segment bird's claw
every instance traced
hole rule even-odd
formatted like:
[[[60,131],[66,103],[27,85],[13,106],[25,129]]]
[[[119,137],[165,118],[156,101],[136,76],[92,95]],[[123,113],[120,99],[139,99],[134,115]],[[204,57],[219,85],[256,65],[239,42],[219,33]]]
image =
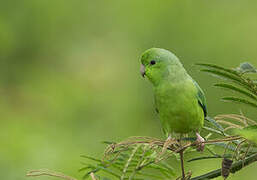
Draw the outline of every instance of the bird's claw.
[[[196,133],[196,137],[197,137],[196,141],[197,145],[197,151],[203,152],[205,146],[204,141],[205,143],[205,139],[202,137],[201,137],[199,133]]]

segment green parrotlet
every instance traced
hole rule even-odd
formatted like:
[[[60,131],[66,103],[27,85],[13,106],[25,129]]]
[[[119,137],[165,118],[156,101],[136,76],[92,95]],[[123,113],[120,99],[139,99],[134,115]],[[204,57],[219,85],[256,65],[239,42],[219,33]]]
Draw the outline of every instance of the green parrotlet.
[[[186,71],[178,58],[174,54],[167,50],[158,48],[152,48],[147,50],[142,54],[141,59],[141,64],[140,71],[143,77],[145,76],[149,79],[153,86],[156,109],[159,115],[162,127],[165,134],[170,137],[172,133],[186,134],[190,132],[195,132],[197,137],[197,141],[201,144],[199,150],[203,150],[204,146],[201,142],[204,142],[204,139],[198,133],[204,123],[204,119],[207,115],[206,101],[204,93],[198,84],[191,77]]]

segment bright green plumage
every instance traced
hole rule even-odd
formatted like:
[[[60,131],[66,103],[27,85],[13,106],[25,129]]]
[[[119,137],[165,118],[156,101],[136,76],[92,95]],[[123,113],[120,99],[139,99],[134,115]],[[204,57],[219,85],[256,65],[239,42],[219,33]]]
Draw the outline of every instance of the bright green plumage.
[[[206,109],[206,102],[205,97],[203,92],[197,83],[189,76],[177,57],[169,51],[163,49],[155,48],[151,48],[143,53],[141,60],[142,65],[141,70],[141,74],[147,76],[152,83],[154,88],[154,93],[156,108],[159,114],[163,130],[167,135],[173,132],[178,133],[188,133],[193,131],[197,132],[203,125],[207,110]]]

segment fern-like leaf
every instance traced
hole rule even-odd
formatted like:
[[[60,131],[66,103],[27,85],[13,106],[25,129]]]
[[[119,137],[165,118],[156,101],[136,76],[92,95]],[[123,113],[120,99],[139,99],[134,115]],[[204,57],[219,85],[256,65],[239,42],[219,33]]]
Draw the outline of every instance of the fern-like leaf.
[[[238,92],[251,98],[252,99],[256,100],[257,102],[257,96],[256,96],[249,92],[245,90],[239,88],[233,85],[225,83],[220,83],[216,84],[213,86],[220,87],[232,90]]]
[[[234,75],[239,76],[239,73],[235,70],[227,68],[222,67],[217,65],[205,63],[197,63],[196,65],[202,66],[208,68],[216,69],[217,70],[221,70],[225,72],[230,73]]]
[[[240,76],[239,75],[237,76],[233,74],[231,74],[217,70],[213,69],[202,69],[201,71],[209,73],[223,79],[232,81],[233,82],[241,86],[251,92],[255,94],[256,95],[257,95],[256,88],[255,86],[255,88],[251,85],[253,84],[249,79],[243,78]]]
[[[253,103],[254,102],[251,102],[248,100],[242,98],[234,97],[223,97],[222,100],[226,101],[230,101],[234,102],[241,103],[251,106],[257,108],[257,104]]]
[[[204,120],[206,120],[219,130],[219,131],[223,133],[224,132],[224,128],[217,122],[212,118],[208,116],[204,118],[206,119]]]
[[[218,70],[210,69],[201,69],[203,70],[199,70],[201,71],[209,73],[219,77],[227,80],[231,80],[235,82],[237,82],[241,84],[242,83],[240,78],[238,76],[224,72]]]

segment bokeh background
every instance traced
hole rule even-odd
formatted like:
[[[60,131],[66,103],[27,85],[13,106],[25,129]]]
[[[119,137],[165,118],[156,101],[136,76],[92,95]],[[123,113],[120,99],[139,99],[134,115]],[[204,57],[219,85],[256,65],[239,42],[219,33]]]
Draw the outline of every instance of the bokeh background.
[[[10,1],[2,1],[0,7],[0,108],[1,119],[0,134],[0,178],[7,180],[22,180],[27,179],[25,175],[28,170],[44,168],[60,171],[75,177],[80,178],[83,174],[77,172],[83,159],[79,156],[85,154],[101,158],[105,146],[100,142],[105,140],[118,141],[134,135],[146,136],[163,137],[157,115],[154,110],[151,84],[141,77],[139,71],[139,56],[145,50],[152,47],[161,47],[173,51],[182,61],[188,71],[198,82],[206,93],[210,115],[225,113],[239,113],[240,109],[251,118],[256,119],[256,110],[237,105],[224,103],[218,99],[227,92],[211,87],[217,79],[199,72],[199,67],[193,66],[197,62],[214,63],[228,67],[236,67],[241,62],[248,61],[257,67],[257,2],[249,0],[211,0],[181,0],[159,1],[152,0],[144,1],[133,0],[127,1],[82,0],[66,1],[57,0],[53,1],[47,0],[14,0]],[[186,169],[192,169],[195,175],[220,167],[220,160],[206,161],[187,164]],[[252,165],[234,175],[229,179],[255,179],[257,165]],[[42,177],[38,179],[55,179],[47,177]]]

